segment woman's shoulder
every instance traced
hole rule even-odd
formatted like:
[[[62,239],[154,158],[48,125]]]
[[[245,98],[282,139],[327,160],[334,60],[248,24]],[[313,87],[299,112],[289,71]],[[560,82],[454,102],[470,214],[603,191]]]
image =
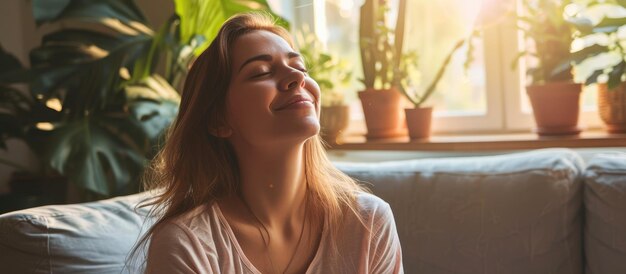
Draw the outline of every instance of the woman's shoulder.
[[[388,203],[382,199],[378,197],[373,194],[365,192],[358,192],[356,196],[356,200],[359,207],[359,209],[367,211],[383,209],[389,208],[390,207]]]
[[[390,219],[393,219],[393,216],[390,205],[385,201],[378,197],[373,194],[368,193],[364,192],[359,192],[356,197],[357,205],[361,215],[366,221],[371,220],[375,222],[378,222]]]

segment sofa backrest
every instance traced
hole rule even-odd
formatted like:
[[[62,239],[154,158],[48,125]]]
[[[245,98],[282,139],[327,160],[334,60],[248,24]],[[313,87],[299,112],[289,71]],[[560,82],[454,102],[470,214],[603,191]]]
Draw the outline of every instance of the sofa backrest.
[[[563,273],[574,274],[582,272],[581,221],[582,186],[581,181],[582,163],[576,152],[556,149],[498,156],[413,160],[379,163],[335,163],[338,167],[354,177],[367,183],[375,194],[387,201],[393,209],[402,246],[406,273],[525,273]],[[151,223],[144,220],[145,211],[134,212],[134,207],[147,194],[139,194],[86,204],[41,207],[0,215],[0,266],[9,273],[121,273],[127,254],[139,237]]]
[[[498,273],[516,274],[539,273],[569,274],[582,273],[582,188],[581,175],[583,166],[582,159],[573,151],[562,149],[550,149],[522,153],[496,156],[413,160],[381,163],[337,163],[338,167],[351,176],[368,183],[375,194],[388,202],[393,210],[403,251],[403,263],[407,273],[479,273],[483,274]]]
[[[599,154],[590,159],[584,175],[585,179],[584,201],[585,210],[584,242],[587,274],[621,274],[626,273],[626,153]]]

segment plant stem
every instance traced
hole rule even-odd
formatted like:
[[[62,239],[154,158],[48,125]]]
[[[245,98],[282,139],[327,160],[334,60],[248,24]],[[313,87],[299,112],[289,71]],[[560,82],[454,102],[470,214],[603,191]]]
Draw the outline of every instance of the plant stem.
[[[419,101],[415,104],[415,108],[417,108],[427,100],[431,96],[445,72],[446,69],[452,57],[457,50],[465,44],[466,39],[462,39],[457,42],[451,51],[449,52],[434,78],[424,94]]]

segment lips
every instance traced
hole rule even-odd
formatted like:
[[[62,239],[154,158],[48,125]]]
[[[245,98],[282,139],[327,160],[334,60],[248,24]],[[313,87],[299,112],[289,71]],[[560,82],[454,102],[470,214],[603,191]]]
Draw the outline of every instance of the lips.
[[[273,109],[276,111],[287,109],[298,106],[302,104],[306,104],[310,103],[310,104],[314,105],[314,101],[311,99],[301,95],[296,95],[288,99],[285,103],[280,104],[277,108]]]

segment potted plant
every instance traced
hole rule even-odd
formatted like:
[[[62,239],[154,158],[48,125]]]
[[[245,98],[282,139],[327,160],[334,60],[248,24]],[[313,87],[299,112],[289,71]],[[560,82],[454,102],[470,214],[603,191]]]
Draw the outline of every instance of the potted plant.
[[[358,96],[361,101],[366,122],[368,139],[395,137],[406,135],[406,130],[402,96],[397,86],[408,73],[401,70],[401,62],[412,63],[408,60],[417,56],[413,53],[403,53],[404,24],[405,20],[406,0],[400,0],[398,17],[394,28],[389,28],[387,21],[389,6],[387,0],[366,0],[360,9],[359,42],[363,73],[363,83],[366,89],[359,92]]]
[[[530,50],[521,52],[520,57],[528,56],[532,58],[535,64],[527,69],[527,75],[530,79],[526,89],[533,109],[533,113],[537,127],[536,132],[540,135],[559,135],[578,134],[580,130],[578,125],[581,85],[573,82],[572,68],[573,56],[570,52],[570,45],[572,44],[574,28],[564,17],[565,7],[572,2],[568,0],[522,0],[522,4],[525,15],[517,17],[518,25],[528,40],[533,43]]]
[[[626,72],[626,49],[624,45],[625,39],[618,35],[618,30],[626,24],[626,1],[602,2],[593,1],[584,5],[580,4],[572,7],[576,11],[569,15],[568,20],[574,24],[577,30],[576,39],[572,45],[574,51],[577,77],[586,85],[597,84],[598,94],[598,110],[600,117],[606,125],[607,131],[611,133],[626,133],[626,80],[624,76]]]
[[[389,8],[387,1],[366,1],[361,9],[361,23],[360,27],[361,51],[364,73],[363,81],[367,90],[358,93],[362,103],[368,131],[368,138],[391,137],[406,134],[404,124],[408,130],[408,134],[411,139],[429,138],[432,118],[432,107],[424,107],[423,105],[435,90],[445,71],[454,53],[479,32],[474,30],[468,39],[462,39],[455,44],[442,63],[435,77],[423,93],[413,89],[410,75],[417,70],[418,54],[414,51],[403,51],[406,1],[400,0],[398,9],[399,11],[395,29],[387,28],[386,15]],[[412,103],[413,107],[402,110],[402,95]],[[468,50],[468,57],[472,52],[471,46]],[[465,65],[469,64],[470,57]]]
[[[18,171],[12,174],[11,179],[6,189],[7,193],[0,194],[2,202],[0,206],[0,213],[11,211],[23,208],[52,203],[60,203],[64,202],[66,185],[65,180],[60,176],[51,172],[47,172],[50,176],[45,177],[41,176],[30,176],[25,172],[29,167],[24,166],[8,159],[0,159],[0,164],[6,165]],[[10,139],[25,138],[22,126],[25,119],[29,118],[29,112],[32,110],[40,109],[29,96],[14,86],[0,82],[0,127],[0,149],[9,149],[6,142]],[[0,46],[0,75],[24,68],[16,57],[6,51]]]
[[[335,57],[323,50],[324,46],[310,30],[306,24],[301,30],[296,33],[295,38],[298,49],[307,64],[309,76],[316,80],[321,90],[321,109],[320,120],[321,130],[320,134],[325,141],[329,143],[336,143],[341,135],[348,125],[349,121],[349,107],[345,104],[344,97],[344,91],[336,86],[340,85],[345,86],[351,80],[352,74],[346,61]]]
[[[424,107],[423,105],[435,91],[438,84],[444,74],[447,67],[454,53],[465,44],[466,40],[462,39],[455,44],[452,49],[447,55],[438,70],[433,80],[423,92],[419,92],[411,87],[410,77],[400,77],[403,81],[396,85],[401,92],[412,104],[414,108],[406,108],[405,112],[406,122],[410,139],[425,139],[430,137],[431,133],[431,126],[433,107]],[[416,62],[414,61],[417,57],[410,56],[410,58],[402,58],[400,65],[400,71],[404,74],[416,67]]]
[[[27,83],[29,87],[25,95],[2,105],[15,120],[2,119],[0,128],[13,128],[12,135],[24,140],[39,157],[44,171],[50,170],[64,176],[81,191],[75,200],[91,200],[140,191],[139,179],[146,163],[157,151],[160,138],[175,116],[178,108],[179,94],[171,85],[182,79],[192,58],[206,47],[223,21],[234,13],[260,8],[270,9],[264,0],[240,2],[176,0],[176,13],[157,31],[152,30],[134,1],[122,0],[84,1],[68,0],[53,2],[36,0],[32,2],[36,25],[49,24],[59,26],[43,36],[41,45],[30,52],[30,68],[5,71],[0,77],[3,87],[10,87],[15,83]],[[163,55],[166,60],[166,79],[156,73],[157,62]],[[207,10],[213,11],[209,17]]]

